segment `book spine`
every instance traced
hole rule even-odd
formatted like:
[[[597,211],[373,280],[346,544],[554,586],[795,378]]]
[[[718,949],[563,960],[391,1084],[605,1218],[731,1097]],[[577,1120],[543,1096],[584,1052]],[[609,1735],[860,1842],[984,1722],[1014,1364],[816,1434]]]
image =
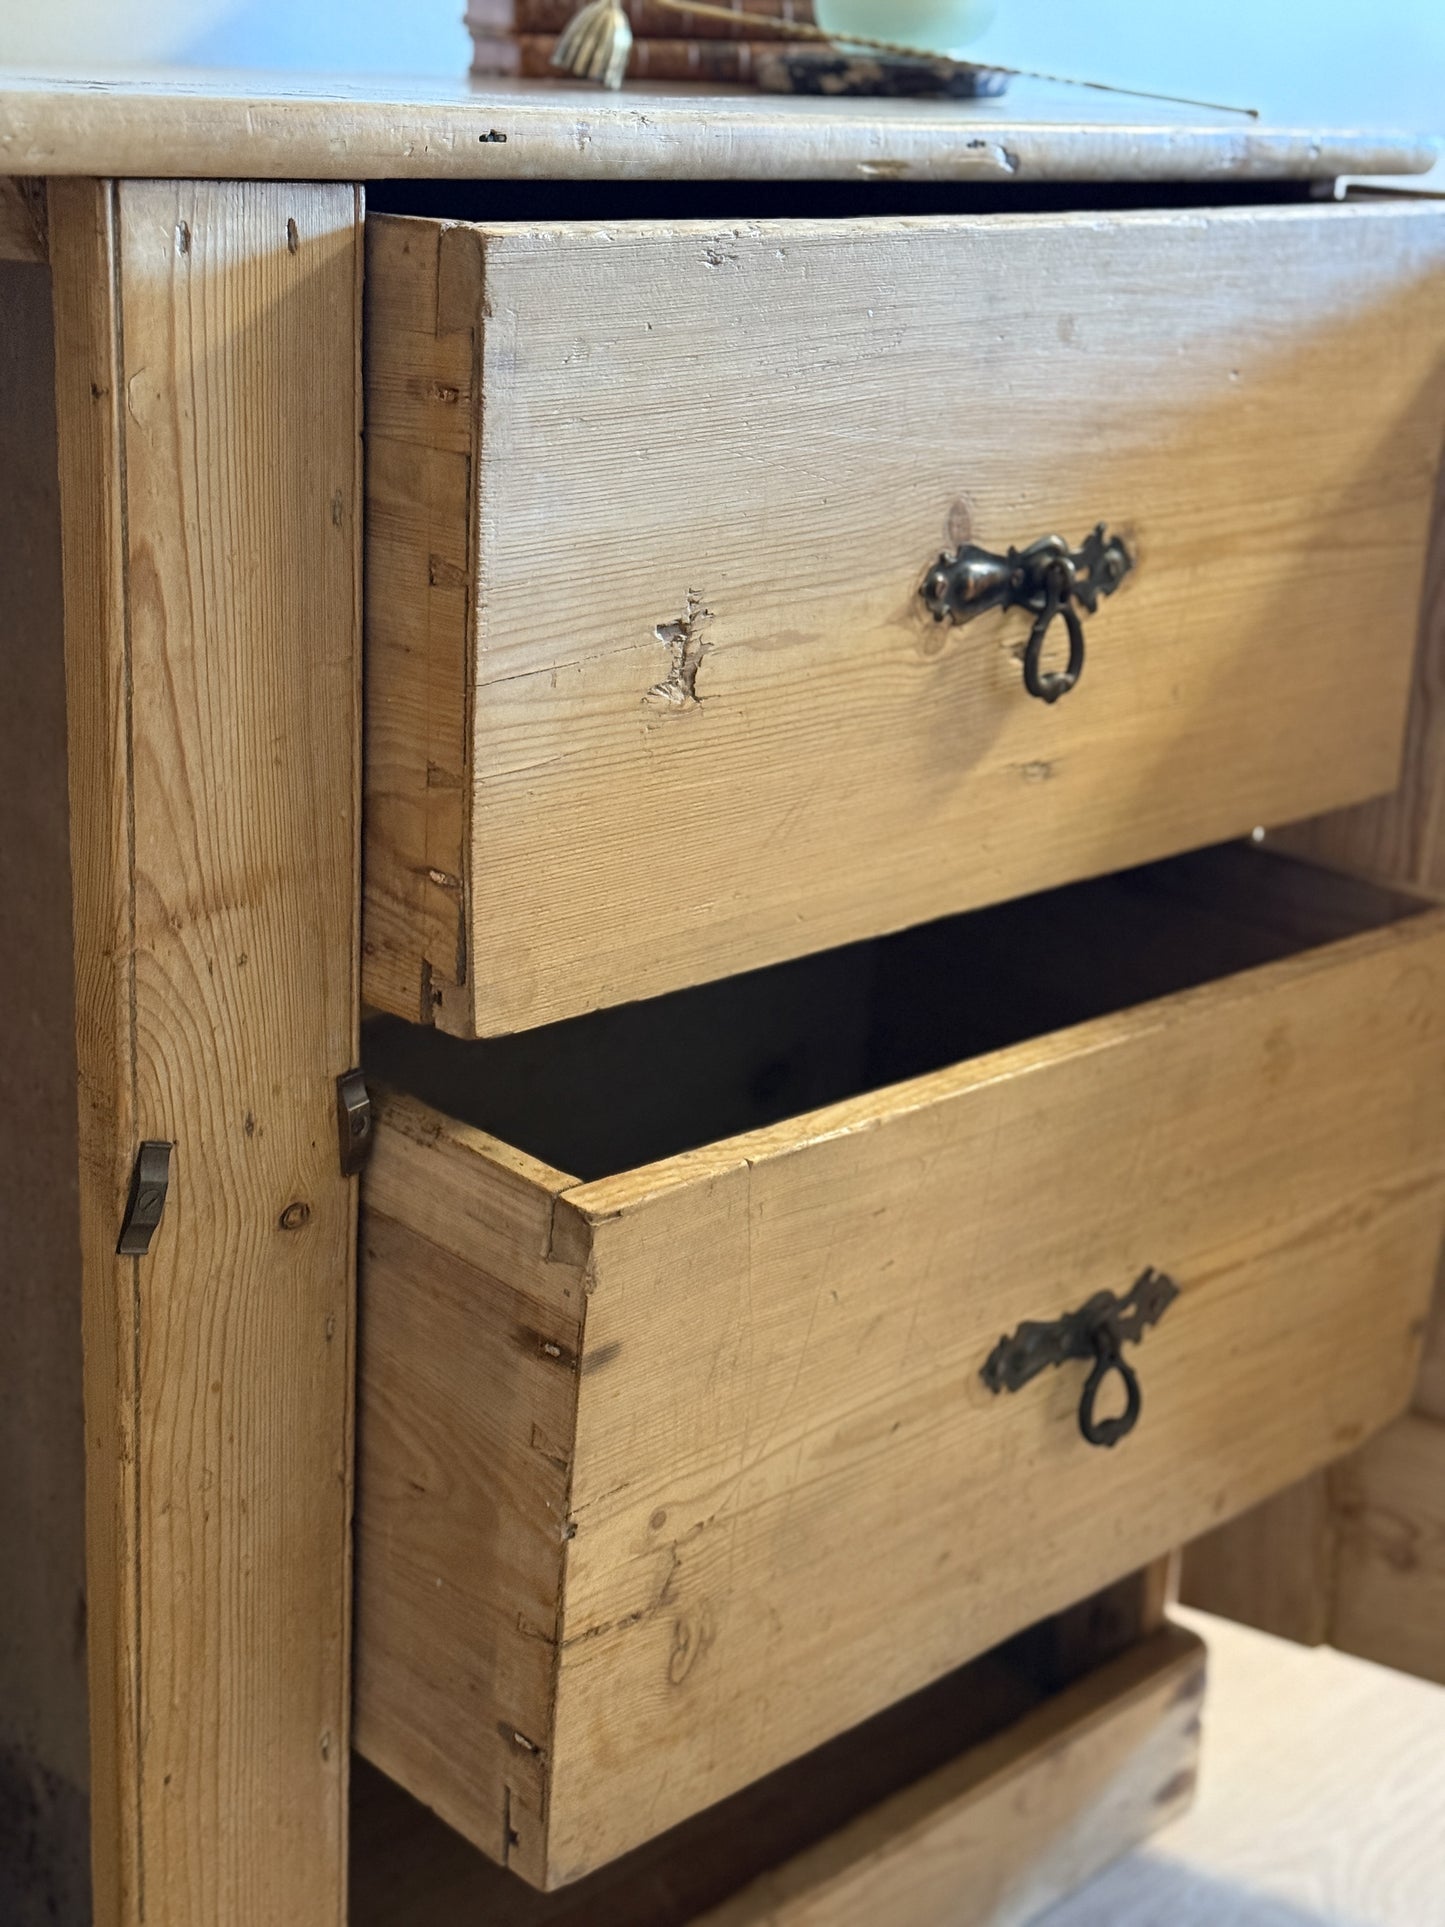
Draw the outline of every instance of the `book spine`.
[[[661,39],[636,39],[626,73],[630,79],[675,82],[699,82],[717,85],[746,85],[754,80],[758,59],[781,52],[816,51],[816,44],[791,42],[781,34],[776,41],[744,41]],[[526,78],[556,78],[551,59],[558,37],[550,35],[517,35],[506,41],[478,37],[472,72],[487,75],[510,74]]]
[[[694,40],[763,40],[751,23],[761,17],[794,25],[815,26],[814,0],[717,0],[736,16],[731,22],[676,11],[655,4],[653,0],[630,0],[627,9],[635,36],[641,39]],[[559,36],[579,10],[580,0],[469,0],[466,18],[477,38],[513,34]]]
[[[510,35],[517,30],[517,0],[467,0],[464,19],[475,40],[494,37],[499,38]]]

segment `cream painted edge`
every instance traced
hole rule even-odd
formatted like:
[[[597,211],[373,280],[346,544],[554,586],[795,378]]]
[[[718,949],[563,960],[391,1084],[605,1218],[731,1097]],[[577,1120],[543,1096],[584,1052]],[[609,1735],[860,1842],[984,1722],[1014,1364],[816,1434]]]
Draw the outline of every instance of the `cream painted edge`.
[[[57,77],[0,71],[0,174],[218,178],[682,179],[1021,182],[1312,180],[1426,173],[1437,158],[1433,143],[1420,135],[1271,125],[1246,118],[1099,100],[1069,89],[1021,87],[1002,104],[838,101],[655,88],[608,95],[567,84],[404,80],[389,82],[285,76],[171,72]]]

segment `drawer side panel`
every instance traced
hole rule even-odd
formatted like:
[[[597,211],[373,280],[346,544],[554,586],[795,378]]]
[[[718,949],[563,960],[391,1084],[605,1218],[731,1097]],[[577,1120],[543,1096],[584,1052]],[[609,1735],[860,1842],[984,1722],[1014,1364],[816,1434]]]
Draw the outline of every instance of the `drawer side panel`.
[[[358,1421],[356,1744],[366,1757],[425,1796],[434,1809],[502,1864],[538,1880],[545,1866],[554,1679],[567,1529],[586,1247],[568,1243],[565,1208],[524,1159],[436,1121],[428,1134],[420,1108],[393,1101],[379,1125],[363,1211]]]
[[[432,1023],[466,975],[470,760],[468,691],[473,609],[474,341],[471,323],[458,327],[439,293],[448,230],[430,222],[380,218],[367,225],[365,749],[363,996],[370,1005],[413,1020]]]

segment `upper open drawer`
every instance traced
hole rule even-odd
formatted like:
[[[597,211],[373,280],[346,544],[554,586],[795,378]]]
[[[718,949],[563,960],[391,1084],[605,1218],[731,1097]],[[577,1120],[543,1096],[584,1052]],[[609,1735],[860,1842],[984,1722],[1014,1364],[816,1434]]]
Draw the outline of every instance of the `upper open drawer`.
[[[1388,203],[1183,212],[484,227],[387,216],[369,223],[366,996],[380,1008],[483,1036],[529,1027],[1095,874],[1377,794],[1395,780],[1445,396],[1445,209]],[[934,620],[925,593],[938,558],[971,543],[1000,555],[1054,534],[1076,545],[1102,522],[1131,566],[1082,624],[1085,673],[1060,701],[1033,700],[1020,658],[1040,610],[991,606],[966,621]],[[1039,677],[1063,671],[1069,639],[1062,608],[1042,645]],[[1014,589],[1039,601],[1068,583],[1043,569]]]

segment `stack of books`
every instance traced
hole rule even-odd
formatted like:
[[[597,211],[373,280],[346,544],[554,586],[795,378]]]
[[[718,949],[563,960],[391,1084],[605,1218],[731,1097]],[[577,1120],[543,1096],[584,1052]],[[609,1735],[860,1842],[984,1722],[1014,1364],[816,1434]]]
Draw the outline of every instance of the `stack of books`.
[[[765,54],[815,52],[817,43],[794,43],[784,31],[756,27],[759,17],[804,26],[815,25],[813,0],[719,0],[735,16],[731,21],[679,12],[649,0],[628,0],[627,9],[635,37],[628,78],[744,85],[753,82],[758,59]],[[473,37],[473,72],[480,75],[514,75],[529,78],[556,77],[550,63],[557,40],[580,8],[581,0],[468,0],[467,23]]]

